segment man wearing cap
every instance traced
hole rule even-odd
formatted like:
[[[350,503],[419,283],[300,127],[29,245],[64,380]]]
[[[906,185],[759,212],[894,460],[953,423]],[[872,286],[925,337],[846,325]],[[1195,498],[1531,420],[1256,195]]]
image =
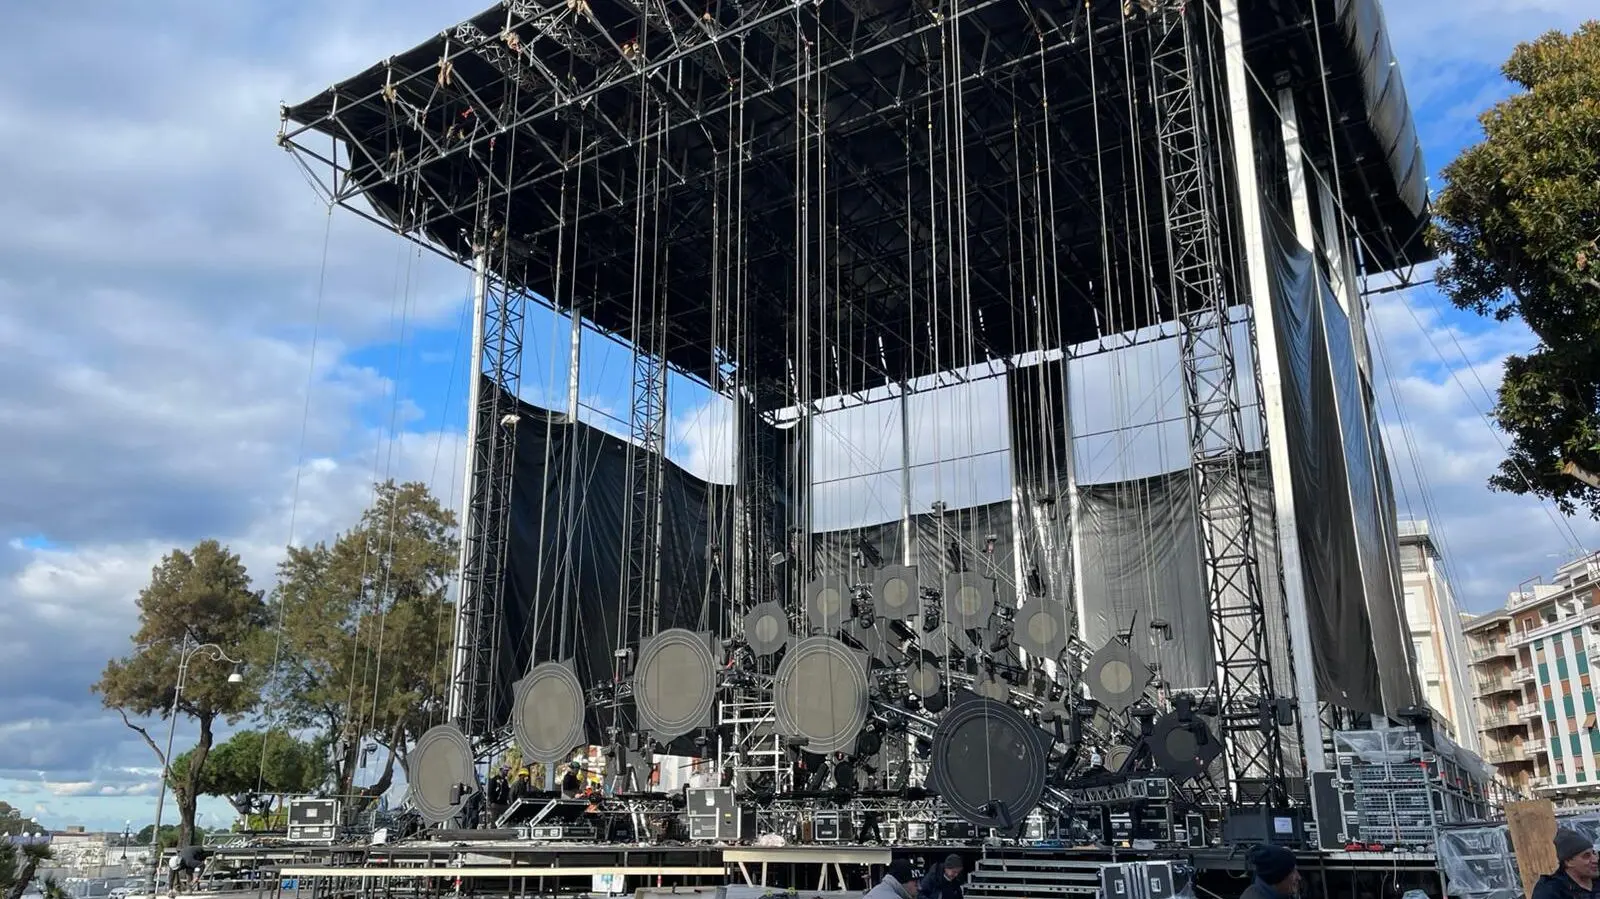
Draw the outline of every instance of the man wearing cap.
[[[1241,899],[1281,899],[1295,894],[1301,884],[1295,856],[1290,850],[1280,846],[1263,844],[1255,847],[1248,853],[1247,860],[1254,875],[1254,882],[1242,892]]]
[[[1561,828],[1556,831],[1554,843],[1558,860],[1558,871],[1541,876],[1532,892],[1532,899],[1597,899],[1596,880],[1600,873],[1600,860],[1591,841],[1573,830]]]
[[[903,859],[893,861],[882,880],[865,895],[862,899],[916,899],[916,877],[911,863]]]
[[[952,853],[945,858],[941,867],[930,869],[920,882],[918,893],[919,899],[961,899],[962,893],[960,882],[964,868],[964,861],[960,855]]]

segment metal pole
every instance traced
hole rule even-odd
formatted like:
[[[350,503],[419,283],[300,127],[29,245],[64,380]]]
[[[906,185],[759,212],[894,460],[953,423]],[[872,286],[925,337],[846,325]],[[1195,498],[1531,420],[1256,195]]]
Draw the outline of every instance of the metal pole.
[[[487,307],[488,250],[481,245],[476,251],[473,282],[473,322],[470,352],[467,431],[466,436],[467,455],[463,478],[460,554],[458,572],[458,593],[454,632],[451,682],[447,714],[449,720],[460,724],[467,713],[466,676],[472,652],[473,635],[468,632],[472,624],[467,598],[467,577],[473,539],[472,505],[477,467],[478,408],[480,404],[484,338]]]
[[[582,320],[575,305],[569,309],[570,325],[569,371],[567,398],[567,414],[569,423],[576,423],[579,418],[581,331]]]
[[[1251,309],[1256,325],[1258,346],[1254,357],[1258,368],[1274,497],[1275,515],[1286,615],[1293,662],[1302,747],[1307,773],[1330,770],[1323,748],[1303,570],[1292,488],[1292,471],[1285,437],[1287,430],[1283,375],[1279,360],[1279,337],[1269,275],[1254,150],[1256,142],[1251,123],[1250,84],[1245,63],[1239,0],[1218,0],[1239,209]]]
[[[900,386],[899,404],[902,446],[901,459],[901,476],[902,498],[901,508],[902,554],[901,564],[908,567],[914,564],[915,555],[913,545],[912,510],[912,484],[910,464],[910,452],[911,434],[909,420],[909,382],[903,381]]]
[[[186,633],[180,651],[180,666],[169,716],[169,730],[162,762],[161,785],[155,812],[152,838],[149,883],[149,896],[154,897],[156,893],[161,853],[161,828],[166,794],[170,775],[170,765],[175,735],[176,721],[190,657],[190,636]]]

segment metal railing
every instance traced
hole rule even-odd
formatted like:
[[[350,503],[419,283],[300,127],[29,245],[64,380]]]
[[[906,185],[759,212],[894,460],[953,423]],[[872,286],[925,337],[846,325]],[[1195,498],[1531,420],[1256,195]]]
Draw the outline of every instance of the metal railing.
[[[1498,673],[1491,675],[1481,675],[1475,678],[1476,685],[1480,693],[1506,692],[1520,690],[1519,684],[1506,673]]]
[[[1521,747],[1514,745],[1503,745],[1489,749],[1485,755],[1486,760],[1493,764],[1503,764],[1527,761],[1528,757]]]
[[[1488,729],[1518,725],[1522,723],[1508,712],[1504,711],[1486,712],[1481,719],[1481,726]]]

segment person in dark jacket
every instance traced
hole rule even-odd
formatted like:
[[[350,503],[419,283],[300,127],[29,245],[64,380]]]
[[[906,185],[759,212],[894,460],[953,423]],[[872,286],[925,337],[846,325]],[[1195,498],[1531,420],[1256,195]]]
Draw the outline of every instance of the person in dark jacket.
[[[1554,842],[1558,863],[1558,871],[1541,876],[1532,892],[1532,899],[1600,899],[1596,889],[1596,881],[1600,876],[1600,860],[1591,841],[1571,829],[1561,828],[1556,831]]]
[[[961,879],[964,869],[964,861],[960,855],[952,853],[945,858],[942,866],[930,869],[924,876],[919,884],[918,895],[919,899],[961,899],[962,894]]]
[[[1295,856],[1290,850],[1280,846],[1262,844],[1255,847],[1248,853],[1247,860],[1254,875],[1254,882],[1242,892],[1241,899],[1279,899],[1296,894],[1301,884]]]
[[[916,899],[915,873],[909,861],[901,859],[892,863],[880,883],[867,893],[862,899]]]

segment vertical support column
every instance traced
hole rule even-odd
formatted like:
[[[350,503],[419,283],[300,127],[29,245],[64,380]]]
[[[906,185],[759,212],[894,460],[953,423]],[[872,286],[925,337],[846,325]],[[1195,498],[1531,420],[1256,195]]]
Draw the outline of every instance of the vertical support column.
[[[461,529],[451,683],[448,704],[448,719],[460,726],[464,726],[470,700],[472,647],[475,633],[476,613],[468,587],[472,548],[476,541],[473,524],[472,504],[477,485],[477,469],[473,452],[478,436],[478,410],[481,398],[482,361],[487,301],[488,256],[486,247],[478,246],[474,260],[472,302],[472,325],[469,370],[467,431],[466,440],[468,455],[464,467],[461,499]]]
[[[910,461],[909,382],[903,381],[900,386],[899,406],[902,449],[901,454],[901,485],[902,491],[901,514],[902,547],[901,564],[905,566],[912,566],[916,557],[914,546],[914,534],[912,524],[912,483]]]
[[[1081,501],[1076,464],[1076,447],[1072,416],[1072,382],[1071,367],[1073,357],[1069,348],[1062,353],[1062,413],[1065,451],[1061,464],[1065,469],[1068,495],[1069,537],[1073,605],[1075,617],[1075,632],[1079,638],[1084,637],[1083,625],[1088,618],[1083,571],[1082,531],[1081,522]]]
[[[1232,141],[1246,276],[1258,342],[1255,355],[1259,373],[1266,432],[1264,436],[1271,466],[1281,574],[1295,678],[1298,718],[1308,773],[1329,770],[1326,756],[1316,748],[1323,746],[1302,564],[1286,440],[1287,421],[1283,398],[1284,382],[1279,353],[1279,340],[1268,267],[1258,179],[1254,156],[1255,141],[1250,112],[1250,82],[1245,63],[1238,0],[1218,0]]]
[[[1304,248],[1315,258],[1317,251],[1316,233],[1313,226],[1306,176],[1308,167],[1304,161],[1297,107],[1292,89],[1286,87],[1279,90],[1277,101],[1281,124],[1294,227],[1297,237]]]
[[[575,304],[569,310],[570,325],[569,364],[569,373],[567,389],[567,405],[566,412],[569,423],[579,422],[580,400],[580,375],[582,319]]]

